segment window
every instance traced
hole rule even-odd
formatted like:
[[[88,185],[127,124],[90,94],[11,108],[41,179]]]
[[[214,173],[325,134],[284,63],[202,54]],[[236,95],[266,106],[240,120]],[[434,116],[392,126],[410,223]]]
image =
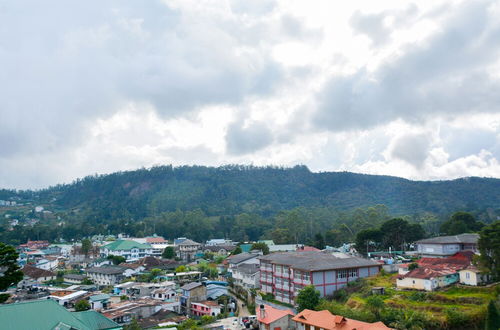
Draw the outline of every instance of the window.
[[[350,269],[349,272],[349,277],[357,277],[358,275],[357,269]]]
[[[470,279],[470,273],[468,272],[466,272],[466,279]]]
[[[337,271],[337,278],[340,279],[347,278],[348,272],[348,270],[346,269],[341,269]]]

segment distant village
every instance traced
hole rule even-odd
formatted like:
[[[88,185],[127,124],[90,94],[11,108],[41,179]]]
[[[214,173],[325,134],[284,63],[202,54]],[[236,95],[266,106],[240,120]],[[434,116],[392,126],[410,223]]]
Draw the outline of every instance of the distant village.
[[[15,322],[23,328],[84,329],[121,329],[135,323],[139,328],[181,327],[190,320],[201,320],[205,328],[218,329],[361,329],[391,329],[382,322],[371,323],[333,314],[327,310],[297,310],[297,298],[303,288],[313,286],[321,297],[331,297],[360,279],[376,277],[382,274],[396,274],[395,290],[431,292],[447,286],[460,285],[473,287],[488,285],[491,277],[473,265],[473,258],[478,252],[478,234],[463,234],[424,239],[414,242],[412,251],[389,251],[371,252],[363,258],[350,243],[336,248],[327,246],[324,250],[301,244],[275,244],[271,241],[237,243],[226,239],[212,239],[202,243],[183,237],[168,241],[159,236],[139,238],[122,235],[94,236],[77,243],[68,244],[64,243],[52,244],[47,241],[30,240],[16,247],[19,254],[18,263],[24,275],[18,285],[7,290],[10,295],[6,304],[0,306],[0,324],[5,325]],[[374,286],[369,289],[373,295],[383,294],[388,288]],[[37,314],[36,318],[23,316]]]

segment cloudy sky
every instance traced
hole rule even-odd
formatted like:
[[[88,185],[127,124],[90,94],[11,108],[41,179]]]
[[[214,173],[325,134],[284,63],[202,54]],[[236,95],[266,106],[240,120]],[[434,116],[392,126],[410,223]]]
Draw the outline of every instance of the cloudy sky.
[[[386,174],[421,180],[449,179],[466,176],[500,177],[500,1],[292,1],[253,0],[91,1],[0,1],[0,188],[38,188],[75,179],[82,176],[163,164],[188,164],[219,165],[223,164],[286,165],[304,164],[314,171],[350,171],[374,174]]]

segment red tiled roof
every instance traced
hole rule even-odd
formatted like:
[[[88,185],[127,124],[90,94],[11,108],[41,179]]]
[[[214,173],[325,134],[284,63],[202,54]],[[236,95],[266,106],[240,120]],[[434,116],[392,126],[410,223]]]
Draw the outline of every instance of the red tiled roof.
[[[268,305],[264,305],[264,318],[263,316],[262,318],[260,306],[256,312],[257,316],[257,320],[261,323],[265,324],[269,324],[278,320],[285,316],[289,315],[293,316],[293,313],[289,310],[282,310],[275,308],[272,307]]]
[[[346,318],[340,315],[333,315],[328,310],[316,311],[305,309],[294,317],[292,320],[296,322],[328,330],[350,330],[354,329],[359,330],[386,330],[390,329],[382,322],[370,323]]]
[[[167,241],[162,237],[147,237],[146,240],[147,243],[166,243]]]
[[[419,267],[409,272],[403,276],[401,277],[404,278],[413,278],[426,279],[440,277],[448,275],[455,274],[457,271],[454,269],[448,268],[436,269],[425,267]]]

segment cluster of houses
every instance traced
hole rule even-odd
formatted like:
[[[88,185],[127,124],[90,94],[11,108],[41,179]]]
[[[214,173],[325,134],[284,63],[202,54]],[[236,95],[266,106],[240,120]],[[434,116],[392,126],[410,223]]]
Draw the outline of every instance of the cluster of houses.
[[[479,238],[479,234],[460,234],[462,235],[444,236],[426,239],[415,242],[417,248],[417,252],[422,258],[418,259],[415,263],[407,263],[398,265],[398,270],[397,287],[403,289],[411,289],[431,291],[456,283],[474,286],[485,284],[489,281],[489,276],[485,273],[473,265],[473,258],[478,251],[477,243]]]
[[[237,245],[226,239],[214,239],[202,244],[183,237],[171,243],[158,236],[142,238],[122,238],[112,241],[98,242],[84,252],[81,245],[50,244],[46,241],[30,241],[19,246],[20,256],[19,260],[24,276],[11,298],[20,311],[33,309],[36,304],[52,310],[60,318],[65,310],[72,315],[65,324],[71,326],[72,322],[82,321],[75,311],[77,302],[88,301],[90,319],[105,318],[106,329],[119,329],[137,318],[144,328],[180,322],[189,317],[217,316],[237,312],[238,305],[229,288],[229,284],[247,292],[257,290],[264,295],[268,294],[281,303],[294,305],[301,289],[312,284],[323,297],[329,297],[353,281],[378,274],[384,265],[380,260],[363,258],[353,253],[351,248],[338,252],[294,244],[278,245],[271,241],[265,241],[271,253],[264,255],[260,250],[251,250],[252,244],[239,244],[242,253],[230,255]],[[398,272],[397,287],[401,289],[433,290],[455,283],[480,285],[488,281],[488,276],[472,265],[472,260],[477,251],[478,234],[463,234],[426,239],[416,242],[416,252],[421,258],[413,263],[408,262],[395,265]],[[312,327],[328,329],[389,329],[382,323],[366,323],[321,311],[305,310],[298,314],[292,309],[284,309],[259,301],[255,319],[261,329],[312,329]],[[181,265],[195,265],[207,254],[224,256],[224,262],[218,266],[219,278],[213,281],[203,278],[200,271],[176,271]],[[160,256],[168,246],[175,250],[175,259],[165,259]],[[162,271],[145,282],[136,281],[137,276],[152,274],[153,269]],[[64,288],[56,286],[57,271],[65,270],[63,277]],[[0,309],[0,324],[12,309]],[[112,256],[122,257],[126,261],[114,266]],[[76,329],[87,329],[81,326]]]

